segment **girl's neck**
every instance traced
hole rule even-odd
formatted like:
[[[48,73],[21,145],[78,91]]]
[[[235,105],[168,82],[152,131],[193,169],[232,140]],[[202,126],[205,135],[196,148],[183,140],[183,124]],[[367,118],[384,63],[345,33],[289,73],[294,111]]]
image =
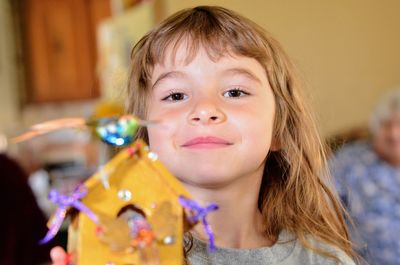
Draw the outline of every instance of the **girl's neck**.
[[[215,237],[216,246],[227,248],[255,248],[267,246],[271,246],[273,242],[265,237],[265,228],[263,224],[263,219],[261,213],[258,208],[258,198],[262,175],[258,174],[244,177],[242,181],[238,181],[229,185],[213,189],[204,188],[188,184],[184,184],[189,192],[192,194],[195,199],[204,205],[211,203],[217,203],[219,207],[217,211],[210,213],[207,219],[213,230]],[[193,236],[206,241],[207,237],[201,224],[197,224],[193,230]]]

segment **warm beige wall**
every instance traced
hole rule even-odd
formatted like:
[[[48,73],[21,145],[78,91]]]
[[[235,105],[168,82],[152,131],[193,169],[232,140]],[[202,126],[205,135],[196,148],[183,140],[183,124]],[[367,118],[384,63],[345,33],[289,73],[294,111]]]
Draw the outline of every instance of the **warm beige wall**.
[[[5,130],[10,130],[18,119],[17,96],[17,81],[16,77],[17,73],[16,66],[17,58],[15,52],[14,41],[13,36],[10,5],[8,1],[0,1],[0,31],[1,35],[0,40],[0,133]]]
[[[309,83],[313,106],[318,115],[321,129],[325,136],[366,122],[377,97],[392,87],[400,85],[400,0],[344,0],[330,1],[308,0],[222,0],[218,1],[206,0],[166,0],[165,10],[167,15],[172,13],[182,8],[198,5],[220,5],[237,11],[255,21],[272,33],[283,45],[305,75],[305,79]]]

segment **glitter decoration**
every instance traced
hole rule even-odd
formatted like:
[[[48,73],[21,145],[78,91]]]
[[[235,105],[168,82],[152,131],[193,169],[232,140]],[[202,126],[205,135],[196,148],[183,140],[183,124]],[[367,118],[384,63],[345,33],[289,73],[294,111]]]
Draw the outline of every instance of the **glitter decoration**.
[[[89,127],[94,129],[97,135],[106,143],[114,146],[121,147],[125,146],[131,143],[135,137],[136,133],[138,130],[139,126],[152,126],[158,124],[160,121],[155,121],[141,120],[131,115],[126,115],[124,116],[85,120],[84,118],[65,118],[52,120],[31,126],[29,130],[21,135],[12,138],[9,142],[15,144],[20,143],[36,137],[60,130],[70,128],[81,129]],[[1,145],[1,138],[0,140],[0,147]]]
[[[157,154],[153,152],[149,152],[148,154],[148,158],[153,161],[156,161],[158,159],[158,155]]]
[[[124,116],[120,118],[104,118],[99,120],[96,128],[96,132],[99,137],[106,143],[115,146],[122,147],[127,145],[131,143],[138,129],[139,125],[139,121],[135,118],[131,116]]]
[[[65,264],[71,265],[74,263],[72,263],[74,259],[74,254],[72,253],[67,253],[65,257]]]
[[[103,234],[104,233],[104,229],[100,226],[98,226],[100,225],[96,226],[96,228],[95,232],[97,236],[99,236]]]
[[[133,147],[129,147],[128,146],[127,151],[130,157],[134,156],[137,150],[138,149]]]
[[[173,236],[168,236],[163,239],[163,243],[166,245],[170,245],[175,243],[175,237]]]
[[[132,193],[129,190],[125,189],[121,189],[123,190],[119,190],[118,193],[118,197],[122,200],[126,201],[130,201],[132,197]]]
[[[108,175],[103,166],[100,166],[99,169],[99,173],[101,182],[103,186],[106,190],[109,189],[110,189],[109,179],[109,175]]]
[[[131,211],[127,221],[130,232],[130,235],[132,239],[131,242],[131,246],[135,248],[139,248],[142,249],[146,247],[149,247],[155,239],[156,238],[154,232],[153,232],[150,224],[145,217],[141,214],[137,212]]]

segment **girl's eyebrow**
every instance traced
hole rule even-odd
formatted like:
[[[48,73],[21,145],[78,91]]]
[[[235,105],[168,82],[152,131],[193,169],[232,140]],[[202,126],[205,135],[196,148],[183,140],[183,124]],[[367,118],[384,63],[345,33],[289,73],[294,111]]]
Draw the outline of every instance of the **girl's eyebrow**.
[[[235,68],[230,68],[223,71],[222,74],[239,75],[243,75],[252,80],[260,84],[262,84],[261,80],[254,73],[248,69],[239,67]],[[162,74],[158,76],[154,84],[152,85],[152,89],[154,89],[157,85],[159,83],[163,80],[170,78],[181,78],[186,76],[184,72],[178,71],[171,71],[163,73]]]
[[[249,69],[243,68],[237,67],[239,68],[230,68],[223,71],[224,74],[239,75],[243,75],[250,79],[251,79],[256,82],[260,84],[262,84],[262,81],[258,78],[256,74],[255,74],[251,71]]]
[[[154,84],[152,85],[152,89],[160,82],[165,79],[172,78],[180,77],[184,77],[186,75],[182,72],[178,71],[171,71],[163,73],[156,79],[156,80]]]

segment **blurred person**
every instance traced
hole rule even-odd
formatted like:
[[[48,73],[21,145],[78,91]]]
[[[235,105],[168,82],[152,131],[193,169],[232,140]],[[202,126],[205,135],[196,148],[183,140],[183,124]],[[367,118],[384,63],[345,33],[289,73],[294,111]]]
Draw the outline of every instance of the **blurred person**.
[[[0,151],[0,177],[1,181],[0,190],[0,210],[1,214],[0,223],[0,265],[31,265],[47,263],[50,259],[49,252],[52,245],[39,245],[38,242],[47,233],[46,219],[39,207],[28,183],[28,176],[17,162]]]
[[[400,90],[396,90],[387,94],[378,102],[377,106],[370,119],[369,128],[371,135],[370,139],[350,143],[338,150],[331,161],[331,167],[332,173],[336,180],[339,192],[355,224],[352,234],[361,249],[361,253],[370,264],[382,264],[389,265],[400,264],[400,241],[398,237],[400,233]]]

